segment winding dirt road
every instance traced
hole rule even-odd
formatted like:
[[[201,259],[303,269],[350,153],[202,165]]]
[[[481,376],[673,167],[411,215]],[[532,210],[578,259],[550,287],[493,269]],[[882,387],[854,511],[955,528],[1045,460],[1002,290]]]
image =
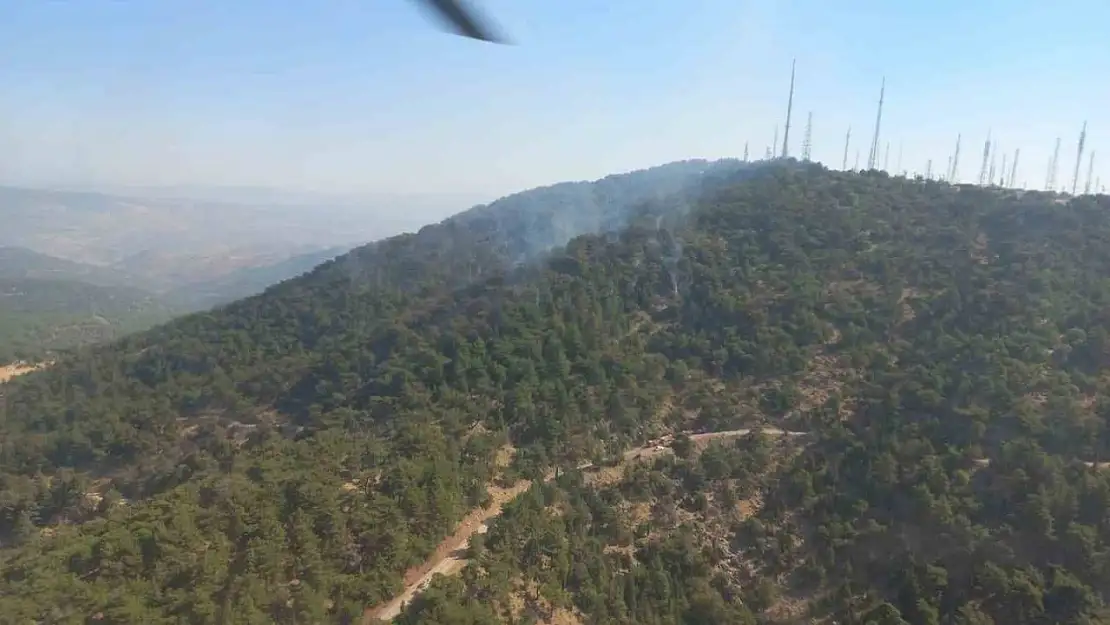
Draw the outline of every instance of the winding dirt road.
[[[404,590],[388,602],[369,608],[364,612],[363,625],[371,625],[376,622],[390,622],[397,617],[408,603],[431,583],[436,575],[451,575],[457,573],[467,565],[466,554],[472,535],[486,531],[491,520],[500,515],[503,506],[531,488],[531,481],[523,480],[508,488],[492,486],[488,489],[494,503],[487,508],[475,508],[462,520],[454,533],[443,541],[425,563],[406,572],[404,579]],[[669,445],[674,437],[665,437],[661,440],[624,452],[624,462],[647,459],[662,454],[673,453]],[[695,443],[716,439],[741,437],[753,432],[752,428],[693,434],[688,437]],[[801,436],[804,432],[786,431],[770,427],[756,429],[764,434],[776,436]],[[592,468],[594,463],[585,463],[578,466],[579,470]],[[548,472],[544,481],[553,479],[555,472]]]

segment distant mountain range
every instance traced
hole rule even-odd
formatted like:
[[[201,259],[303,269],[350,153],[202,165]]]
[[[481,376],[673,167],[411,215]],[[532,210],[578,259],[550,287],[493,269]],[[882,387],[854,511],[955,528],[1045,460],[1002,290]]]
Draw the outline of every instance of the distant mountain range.
[[[112,194],[98,191],[52,190],[0,186],[0,360],[108,340],[127,332],[143,329],[182,314],[202,310],[260,292],[269,286],[305,272],[359,244],[386,236],[425,221],[428,214],[443,214],[459,207],[447,198],[358,198],[312,194],[288,194],[262,189],[219,188],[127,189]]]
[[[457,211],[461,206],[454,198],[379,196],[363,199],[303,194],[283,199],[280,193],[261,190],[230,191],[194,190],[200,197],[187,197],[169,189],[140,189],[161,196],[117,195],[94,192],[47,190],[0,186],[0,246],[23,246],[56,257],[102,266],[121,265],[150,279],[159,279],[167,269],[193,280],[212,278],[237,268],[277,262],[291,256],[341,245],[353,246],[415,228],[435,217]],[[183,276],[168,276],[163,286],[168,286]],[[243,201],[230,201],[213,197],[239,198]]]

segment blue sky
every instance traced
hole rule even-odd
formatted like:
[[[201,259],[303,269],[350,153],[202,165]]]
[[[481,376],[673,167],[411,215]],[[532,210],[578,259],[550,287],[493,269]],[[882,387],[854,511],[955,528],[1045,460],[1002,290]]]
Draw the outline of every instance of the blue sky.
[[[1088,148],[1106,151],[1096,170],[1110,186],[1110,4],[1105,0],[913,0],[484,0],[483,5],[517,44],[499,47],[444,34],[409,0],[258,0],[56,1],[0,0],[0,181],[27,184],[248,185],[343,192],[500,194],[560,180],[589,178],[688,157],[740,156],[746,140],[759,156],[783,121],[790,62],[797,57],[798,77],[792,151],[799,154],[807,111],[814,111],[813,157],[839,168],[846,128],[853,126],[853,148],[866,160],[880,79],[888,80],[883,139],[891,141],[891,169],[901,145],[904,169],[924,170],[927,158],[940,170],[962,132],[961,177],[977,178],[983,141],[989,128],[1005,153],[1022,148],[1018,179],[1040,188],[1055,137],[1064,136],[1059,179],[1070,181],[1079,126],[1089,121]]]

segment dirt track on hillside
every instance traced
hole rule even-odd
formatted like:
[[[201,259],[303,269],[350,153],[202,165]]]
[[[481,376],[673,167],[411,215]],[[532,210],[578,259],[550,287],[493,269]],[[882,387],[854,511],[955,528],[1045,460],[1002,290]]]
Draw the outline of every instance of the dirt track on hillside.
[[[0,366],[0,384],[4,383],[15,377],[34,371],[45,365],[36,365],[20,363],[6,365]]]
[[[463,520],[452,535],[443,540],[432,555],[421,565],[408,570],[404,577],[404,591],[386,603],[371,607],[364,612],[363,625],[370,625],[375,622],[389,622],[396,618],[410,601],[428,586],[437,574],[450,575],[457,573],[468,564],[465,558],[471,537],[476,533],[484,533],[490,521],[500,515],[503,506],[528,490],[531,485],[531,481],[521,481],[509,488],[490,487],[489,491],[494,503],[487,508],[478,508],[471,511]],[[624,453],[624,462],[642,460],[671,452],[671,448],[660,441],[656,441]],[[751,428],[726,431],[690,434],[690,439],[695,443],[706,442],[713,439],[739,437],[752,432]],[[784,431],[776,428],[761,428],[760,432],[770,435],[798,436],[805,433]],[[591,468],[593,463],[585,463],[576,468],[581,469]],[[551,480],[555,474],[549,473],[545,479]],[[623,462],[615,468],[623,469]],[[672,440],[667,436],[666,442]]]

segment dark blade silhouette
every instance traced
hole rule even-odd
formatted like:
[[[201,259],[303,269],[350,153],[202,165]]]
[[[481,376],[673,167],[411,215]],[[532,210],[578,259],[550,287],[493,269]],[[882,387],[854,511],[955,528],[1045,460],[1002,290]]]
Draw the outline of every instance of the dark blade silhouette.
[[[506,43],[504,39],[495,33],[495,29],[488,20],[483,20],[474,8],[465,6],[465,0],[421,0],[420,4],[424,5],[428,10],[437,15],[458,34],[466,37],[494,43]]]

